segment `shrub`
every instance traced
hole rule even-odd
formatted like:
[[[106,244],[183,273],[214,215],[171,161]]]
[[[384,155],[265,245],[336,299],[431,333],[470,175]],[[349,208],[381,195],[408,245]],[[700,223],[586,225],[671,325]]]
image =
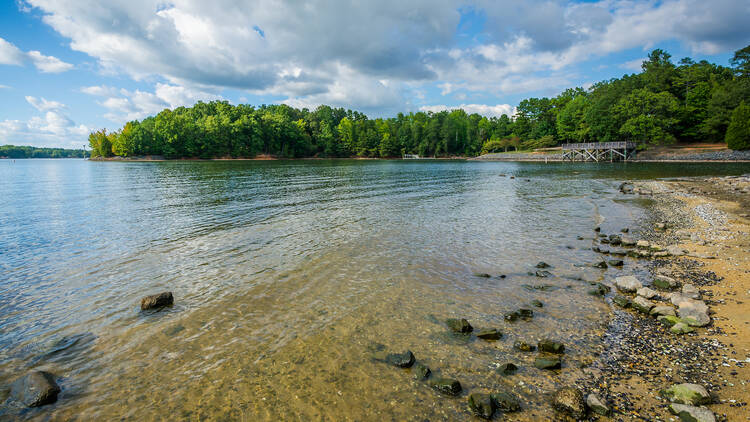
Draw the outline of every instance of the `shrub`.
[[[735,150],[739,150],[750,149],[750,106],[744,103],[744,101],[732,111],[730,123],[726,132],[725,138],[728,148]]]

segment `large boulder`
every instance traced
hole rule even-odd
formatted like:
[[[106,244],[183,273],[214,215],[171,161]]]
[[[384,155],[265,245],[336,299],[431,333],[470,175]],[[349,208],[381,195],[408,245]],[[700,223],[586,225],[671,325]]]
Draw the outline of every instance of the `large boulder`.
[[[42,371],[34,371],[13,382],[11,386],[11,398],[27,407],[37,407],[53,403],[57,400],[57,396],[61,390],[55,381],[54,376],[48,372]]]
[[[468,402],[470,410],[477,416],[486,419],[491,419],[495,409],[493,402],[489,394],[479,393],[473,393],[469,395]]]
[[[707,408],[703,407],[698,407],[674,403],[671,403],[669,407],[670,412],[680,417],[680,421],[699,422],[716,422],[715,416],[713,412]]]
[[[628,293],[635,293],[638,289],[642,287],[642,283],[634,276],[620,276],[615,279],[615,286],[621,291]]]
[[[445,320],[446,325],[453,331],[457,333],[467,333],[472,332],[473,328],[466,319],[449,318]]]
[[[142,310],[156,309],[164,307],[173,305],[174,301],[172,292],[163,292],[158,294],[147,296],[142,298],[140,306]]]
[[[563,413],[571,416],[576,419],[582,419],[585,415],[586,410],[583,395],[578,389],[571,387],[564,387],[555,392],[552,401],[552,407],[557,410]]]
[[[704,404],[710,404],[712,400],[707,390],[702,385],[688,383],[674,385],[667,389],[659,391],[659,395],[671,401],[669,402],[696,406]]]

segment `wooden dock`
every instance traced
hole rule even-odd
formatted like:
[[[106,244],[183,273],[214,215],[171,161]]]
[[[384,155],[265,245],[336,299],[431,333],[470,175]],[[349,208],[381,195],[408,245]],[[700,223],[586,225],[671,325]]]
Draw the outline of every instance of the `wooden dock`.
[[[596,142],[592,143],[586,143],[562,144],[562,161],[593,161],[597,162],[604,161],[626,161],[634,159],[636,154],[636,144],[633,142],[605,142],[599,143]]]

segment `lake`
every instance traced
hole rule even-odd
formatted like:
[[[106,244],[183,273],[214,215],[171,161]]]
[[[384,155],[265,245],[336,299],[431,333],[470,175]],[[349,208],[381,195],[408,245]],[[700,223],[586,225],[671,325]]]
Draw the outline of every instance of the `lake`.
[[[465,396],[472,391],[508,391],[520,397],[524,410],[516,420],[534,420],[550,416],[544,394],[583,375],[580,367],[596,359],[610,315],[610,304],[586,293],[591,283],[645,270],[628,257],[624,269],[590,267],[600,257],[590,249],[597,224],[605,234],[637,229],[648,209],[648,200],[620,194],[616,188],[622,180],[747,173],[747,164],[621,163],[506,163],[429,160],[399,161],[340,160],[169,162],[93,162],[81,160],[0,160],[0,400],[6,401],[9,382],[35,367],[57,374],[62,391],[56,404],[27,411],[4,405],[0,417],[40,420],[98,419],[171,420],[471,420]],[[383,351],[408,351],[437,375],[459,379],[465,391],[458,399],[437,394],[411,372],[378,361]],[[567,344],[561,371],[541,371],[533,367],[534,353],[517,352],[511,345],[521,340],[533,343],[546,336]],[[449,333],[443,321],[451,317],[466,318],[476,328],[500,328],[504,337],[494,342]],[[140,297],[168,290],[173,291],[176,305],[158,312],[139,312]],[[534,310],[533,319],[508,322],[502,315],[524,306]],[[549,278],[528,275],[541,260],[551,265]],[[495,368],[508,361],[520,366],[514,376],[501,376]],[[542,308],[528,306],[534,298],[544,303]]]

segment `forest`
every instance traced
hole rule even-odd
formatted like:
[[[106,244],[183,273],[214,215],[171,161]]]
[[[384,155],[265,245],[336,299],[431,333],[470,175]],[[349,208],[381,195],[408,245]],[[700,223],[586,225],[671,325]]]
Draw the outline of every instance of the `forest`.
[[[88,153],[82,149],[44,148],[40,148],[28,146],[0,145],[0,158],[9,158],[13,159],[30,158],[83,158],[88,156]]]
[[[726,142],[730,149],[750,149],[750,45],[735,52],[730,62],[730,67],[684,58],[675,64],[668,53],[660,49],[653,50],[642,64],[642,72],[599,82],[587,89],[571,88],[552,98],[529,98],[521,101],[514,116],[487,117],[457,109],[452,111],[399,113],[396,117],[371,119],[357,111],[321,105],[313,111],[282,105],[232,105],[225,101],[199,102],[192,107],[167,108],[154,116],[128,122],[118,131],[99,130],[90,134],[89,141],[94,157],[161,155],[167,158],[255,157],[260,155],[284,158],[315,157],[398,157],[405,153],[428,157],[475,156],[482,153],[552,147],[563,143],[633,141],[642,149],[655,145],[697,142]]]

